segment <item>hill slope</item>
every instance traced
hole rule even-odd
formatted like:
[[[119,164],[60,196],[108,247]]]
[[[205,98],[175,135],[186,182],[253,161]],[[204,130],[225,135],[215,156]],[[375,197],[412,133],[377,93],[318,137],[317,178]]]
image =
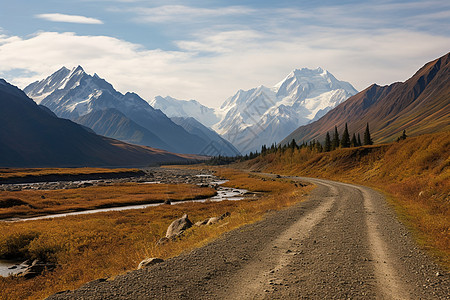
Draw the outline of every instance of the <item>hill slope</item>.
[[[392,141],[397,138],[404,129],[408,135],[414,135],[450,130],[450,53],[447,54],[425,65],[409,79],[402,83],[394,83],[388,86],[373,85],[362,91],[330,111],[318,121],[298,128],[285,138],[282,143],[287,143],[294,139],[298,142],[316,139],[323,140],[327,131],[331,132],[336,124],[341,132],[346,121],[348,123],[350,132],[363,132],[368,121],[370,125],[372,137],[376,143]]]
[[[130,92],[123,94],[115,90],[113,86],[96,74],[92,76],[86,73],[80,65],[71,70],[64,67],[43,80],[32,83],[24,89],[27,95],[38,103],[46,106],[52,110],[58,117],[70,119],[89,127],[93,122],[92,117],[83,117],[89,114],[110,109],[114,109],[122,114],[113,116],[109,110],[108,118],[103,112],[100,120],[96,121],[95,126],[98,134],[108,133],[108,136],[125,141],[132,141],[141,145],[161,148],[169,151],[181,153],[199,153],[208,142],[188,133],[181,127],[172,122],[163,112],[152,107],[138,95]]]
[[[402,141],[379,145],[340,149],[334,151],[321,153],[305,148],[293,151],[289,149],[282,153],[281,151],[261,156],[249,161],[241,163],[241,167],[247,169],[300,176],[308,176],[350,182],[375,187],[388,193],[403,219],[410,226],[419,234],[422,243],[429,247],[434,248],[445,264],[450,267],[450,236],[448,232],[450,220],[450,131],[416,136]]]
[[[85,115],[78,117],[74,121],[87,127],[92,129],[95,132],[100,135],[117,139],[129,143],[141,145],[152,145],[157,148],[164,149],[170,149],[170,147],[157,136],[145,128],[139,125],[127,117],[117,109],[111,108],[110,109],[98,110],[93,111]]]
[[[40,107],[19,89],[9,84],[4,80],[0,78],[0,120],[1,124],[0,137],[0,167],[31,167],[54,166],[62,167],[81,166],[114,166],[135,165],[140,166],[167,161],[177,161],[182,162],[188,160],[190,156],[176,155],[165,151],[132,145],[96,135],[70,120],[58,118]]]
[[[192,134],[196,135],[206,141],[210,141],[210,143],[204,148],[200,154],[204,155],[213,156],[236,156],[240,155],[239,151],[229,142],[221,137],[221,136],[211,129],[208,128],[194,118],[190,117],[172,117],[171,120],[175,123],[183,127],[187,131]]]

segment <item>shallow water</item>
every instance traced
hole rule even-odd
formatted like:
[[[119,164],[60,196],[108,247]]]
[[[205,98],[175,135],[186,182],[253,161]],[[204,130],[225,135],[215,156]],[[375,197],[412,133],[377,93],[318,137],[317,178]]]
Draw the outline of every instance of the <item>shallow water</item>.
[[[49,219],[69,216],[78,215],[98,213],[112,211],[119,211],[135,209],[143,209],[148,207],[152,207],[156,206],[163,205],[163,203],[154,203],[150,204],[132,205],[126,206],[116,207],[97,209],[65,213],[57,214],[53,214],[36,217],[28,218],[13,218],[1,221],[8,222],[19,222],[36,220]],[[182,203],[191,202],[219,201],[228,200],[233,200],[235,201],[244,199],[243,195],[248,191],[244,189],[239,189],[224,187],[219,187],[217,191],[217,195],[213,197],[202,199],[190,200],[173,202],[170,204],[174,205]],[[228,181],[226,180],[211,182],[213,184],[222,184]]]
[[[16,274],[23,270],[23,269],[21,265],[14,269],[8,269],[11,267],[22,263],[21,261],[5,260],[0,260],[0,276],[6,277],[11,275]]]

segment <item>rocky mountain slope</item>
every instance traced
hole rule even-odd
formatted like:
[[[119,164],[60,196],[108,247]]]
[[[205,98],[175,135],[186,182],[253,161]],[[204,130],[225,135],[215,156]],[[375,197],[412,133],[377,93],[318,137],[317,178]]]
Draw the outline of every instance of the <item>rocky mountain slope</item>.
[[[201,104],[195,100],[180,100],[173,98],[169,96],[165,97],[158,96],[149,101],[151,106],[162,111],[170,118],[176,117],[180,117],[187,118],[192,117],[207,127],[211,127],[220,121],[221,117],[215,109],[207,107]]]
[[[208,128],[192,117],[185,118],[183,117],[172,117],[171,120],[177,124],[181,126],[190,133],[198,136],[205,140],[211,140],[210,144],[201,152],[202,155],[215,156],[237,156],[241,154],[232,144],[223,138],[212,129]]]
[[[246,91],[240,90],[233,96],[227,99],[219,109],[213,109],[205,107],[194,100],[189,101],[179,100],[169,97],[157,97],[150,102],[154,107],[160,109],[170,117],[194,117],[205,126],[211,126],[214,130],[231,143],[242,153],[259,150],[263,144],[278,143],[288,134],[300,126],[308,123],[319,118],[332,108],[358,92],[349,83],[337,80],[331,73],[320,68],[313,70],[304,68],[295,70],[288,75],[283,81],[271,88],[261,86]]]
[[[0,139],[0,167],[39,167],[56,166],[61,167],[84,166],[142,166],[162,162],[182,162],[199,157],[184,155],[178,155],[161,150],[127,144],[119,141],[97,135],[91,131],[69,120],[58,118],[47,110],[40,107],[21,90],[0,78],[0,118],[1,122]]]
[[[313,70],[304,68],[295,70],[288,75],[283,81],[271,88],[262,86],[246,91],[240,90],[233,96],[226,100],[220,109],[224,117],[221,121],[213,127],[216,131],[238,148],[243,153],[259,150],[262,144],[269,145],[273,143],[277,143],[296,128],[318,118],[337,105],[358,92],[349,83],[337,80],[331,73],[320,68]]]
[[[342,131],[346,121],[350,131],[363,133],[367,122],[369,122],[373,140],[377,143],[393,141],[406,130],[407,135],[414,135],[450,130],[450,52],[443,56],[426,64],[405,82],[399,82],[386,86],[379,86],[374,84],[352,97],[329,112],[320,119],[310,124],[300,127],[287,136],[282,143],[287,143],[294,139],[299,142],[315,139],[323,140],[327,132],[333,130],[335,125]]]
[[[174,123],[161,111],[152,107],[135,93],[122,94],[115,90],[113,86],[96,74],[92,76],[85,73],[81,66],[70,70],[64,67],[45,79],[32,83],[24,89],[28,96],[38,103],[51,109],[57,116],[70,119],[86,126],[94,126],[97,133],[146,146],[159,147],[166,150],[181,153],[200,153],[210,142],[189,133],[180,126]],[[90,113],[102,119],[96,121]]]

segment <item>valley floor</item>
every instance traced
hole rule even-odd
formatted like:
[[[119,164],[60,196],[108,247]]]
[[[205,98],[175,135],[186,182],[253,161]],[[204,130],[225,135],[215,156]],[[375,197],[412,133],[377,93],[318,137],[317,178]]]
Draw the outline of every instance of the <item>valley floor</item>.
[[[261,221],[230,232],[208,245],[173,258],[149,268],[128,273],[111,280],[102,280],[89,283],[79,289],[54,295],[49,299],[141,299],[145,298],[166,299],[363,299],[447,299],[450,292],[449,274],[437,265],[418,248],[411,235],[400,222],[382,195],[367,187],[310,178],[288,177],[287,180],[305,180],[317,185],[308,200],[281,211],[271,213]]]

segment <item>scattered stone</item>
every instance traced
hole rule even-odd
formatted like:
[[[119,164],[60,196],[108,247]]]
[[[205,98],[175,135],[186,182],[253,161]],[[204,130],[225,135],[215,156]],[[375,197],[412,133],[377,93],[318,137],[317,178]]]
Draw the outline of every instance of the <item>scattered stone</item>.
[[[218,218],[221,220],[225,218],[230,216],[232,214],[229,212],[227,212],[223,214]]]
[[[436,272],[436,276],[438,277],[443,275],[439,272]]]
[[[139,263],[138,268],[139,269],[141,269],[146,268],[159,263],[163,262],[165,260],[158,258],[147,258]]]
[[[27,279],[33,278],[41,274],[46,270],[50,271],[54,269],[56,266],[55,264],[49,263],[37,259],[35,260],[34,260],[32,264],[23,271],[18,274],[17,275],[17,276],[26,278]]]
[[[200,226],[206,225],[210,219],[211,218],[209,218],[205,219],[206,220],[196,222],[194,225],[199,227]]]
[[[192,223],[189,219],[187,214],[183,214],[182,218],[176,220],[171,223],[167,230],[166,234],[166,238],[172,238],[177,236],[183,233],[186,229],[190,228],[193,224]]]
[[[213,217],[209,219],[206,225],[212,225],[218,223],[220,221],[219,217]]]
[[[170,239],[166,237],[162,237],[157,243],[157,245],[161,245],[166,243],[170,241]]]

